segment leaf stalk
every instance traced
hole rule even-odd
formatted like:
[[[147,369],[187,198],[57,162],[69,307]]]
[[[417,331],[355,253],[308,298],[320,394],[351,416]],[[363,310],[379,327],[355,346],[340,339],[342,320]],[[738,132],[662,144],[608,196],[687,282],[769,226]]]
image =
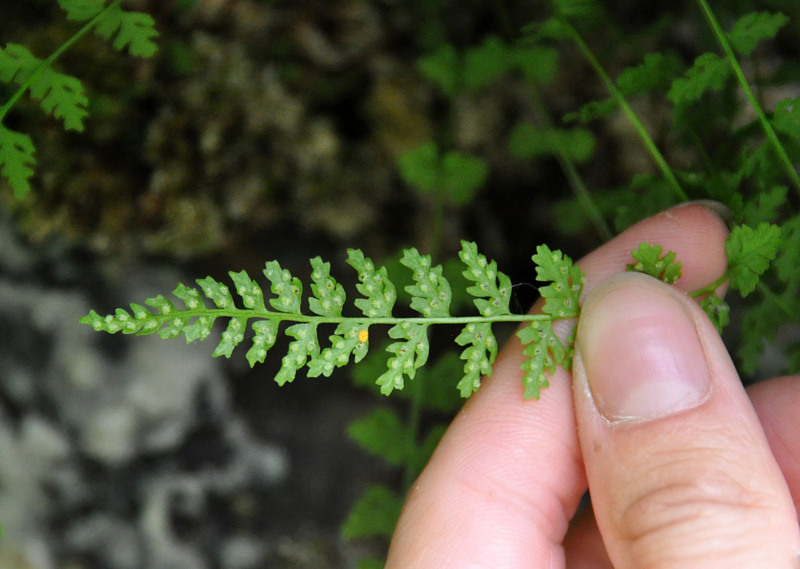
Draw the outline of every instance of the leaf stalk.
[[[679,202],[684,202],[690,199],[680,184],[671,168],[642,123],[627,101],[576,29],[564,19],[562,22],[581,53],[587,60],[595,72],[600,78],[611,95],[631,123],[653,159],[672,189]]]
[[[743,91],[746,98],[755,112],[769,142],[779,159],[796,190],[800,193],[800,175],[786,152],[768,118],[747,80],[730,43],[727,37],[706,0],[697,0],[697,1],[715,36],[722,48],[734,74]]]

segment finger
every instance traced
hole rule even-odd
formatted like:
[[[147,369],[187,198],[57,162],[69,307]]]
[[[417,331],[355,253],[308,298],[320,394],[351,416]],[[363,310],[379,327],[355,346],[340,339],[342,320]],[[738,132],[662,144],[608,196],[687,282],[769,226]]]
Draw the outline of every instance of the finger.
[[[719,335],[697,305],[682,292],[644,275],[630,273],[613,277],[595,289],[586,300],[578,327],[574,367],[576,416],[595,515],[610,558],[616,569],[646,569],[668,567],[739,568],[794,567],[800,541],[795,509],[785,481]]]
[[[452,567],[556,568],[564,566],[562,541],[586,484],[575,428],[570,374],[559,369],[538,401],[524,401],[520,367],[524,359],[519,341],[514,337],[503,350],[495,363],[493,374],[471,398],[453,422],[425,470],[411,490],[390,549],[387,568],[428,568],[446,569]],[[695,205],[672,210],[639,223],[580,261],[587,275],[585,291],[609,275],[625,270],[625,264],[631,262],[630,253],[641,241],[651,241],[677,252],[684,264],[684,274],[678,285],[696,289],[717,279],[725,270],[724,242],[727,230],[717,215],[703,207]]]
[[[800,414],[800,376],[783,377],[761,382],[748,388],[748,394],[767,438],[768,443],[786,481],[795,504],[796,510],[800,511],[800,431],[797,427],[797,418]],[[613,569],[597,526],[592,509],[587,507],[572,520],[564,545],[566,552],[567,569]]]
[[[800,512],[800,430],[797,425],[800,414],[800,376],[778,378],[753,385],[747,390],[766,436],[773,454],[786,480],[795,505],[796,510]]]
[[[761,382],[748,388],[748,394],[767,438],[768,443],[786,481],[795,504],[796,510],[800,511],[800,431],[797,427],[797,418],[800,414],[800,376],[783,377]],[[591,508],[586,508],[573,519],[564,543],[567,556],[567,569],[612,569]]]

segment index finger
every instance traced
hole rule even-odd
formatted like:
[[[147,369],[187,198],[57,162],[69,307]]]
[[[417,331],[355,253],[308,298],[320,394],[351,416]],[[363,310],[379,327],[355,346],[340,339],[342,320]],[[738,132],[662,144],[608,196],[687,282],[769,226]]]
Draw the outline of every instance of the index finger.
[[[422,474],[411,489],[390,548],[386,568],[495,568],[557,568],[565,566],[562,541],[587,485],[575,425],[570,374],[560,368],[550,379],[551,386],[543,391],[540,401],[524,401],[520,366],[525,359],[519,340],[514,336],[499,354],[491,378],[487,378],[454,420]],[[578,262],[586,274],[585,293],[601,280],[625,270],[631,251],[644,241],[663,245],[665,250],[675,251],[683,265],[683,275],[676,285],[685,290],[698,289],[717,279],[726,269],[724,243],[728,229],[714,212],[698,204],[671,209],[635,225]]]

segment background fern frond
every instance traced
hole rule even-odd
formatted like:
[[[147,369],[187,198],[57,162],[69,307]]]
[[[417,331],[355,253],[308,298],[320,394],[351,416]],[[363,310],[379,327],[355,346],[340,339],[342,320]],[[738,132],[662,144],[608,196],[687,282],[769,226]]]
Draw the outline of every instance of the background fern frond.
[[[88,115],[87,107],[88,99],[82,84],[77,78],[53,70],[23,46],[18,44],[7,44],[4,48],[0,48],[0,80],[8,83],[13,82],[23,86],[30,80],[29,87],[31,96],[40,101],[42,110],[63,121],[65,129],[70,130],[83,131],[83,119]]]
[[[28,135],[13,131],[0,124],[0,174],[10,182],[17,199],[22,199],[30,189],[29,179],[34,175],[33,165],[37,162],[34,155],[35,149],[34,144]]]
[[[122,10],[119,0],[108,7],[99,17],[96,24],[95,32],[108,40],[113,40],[113,47],[121,52],[127,48],[130,55],[145,58],[151,57],[157,50],[157,44],[152,40],[159,35],[155,27],[155,22],[151,16],[145,13]]]

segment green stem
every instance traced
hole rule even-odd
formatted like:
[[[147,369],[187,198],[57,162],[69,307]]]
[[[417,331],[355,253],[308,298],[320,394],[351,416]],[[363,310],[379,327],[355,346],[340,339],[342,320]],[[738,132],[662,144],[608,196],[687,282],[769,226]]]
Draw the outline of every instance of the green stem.
[[[559,148],[558,155],[558,161],[580,206],[604,241],[608,241],[612,239],[614,235],[591,196],[576,168],[575,163],[563,152]]]
[[[580,51],[590,64],[602,81],[614,100],[615,100],[634,127],[654,161],[659,168],[672,189],[678,201],[683,202],[689,199],[667,162],[650,136],[642,123],[625,98],[608,75],[591,50],[574,27],[566,21],[562,21]]]
[[[728,275],[727,270],[722,276],[712,283],[700,289],[690,292],[689,296],[693,298],[697,298],[709,294],[713,294],[715,290],[727,280],[728,280]]]
[[[798,317],[796,311],[791,308],[785,301],[761,281],[759,280],[757,284],[757,287],[759,291],[767,300],[772,302],[788,317],[789,321],[796,321]]]
[[[592,198],[578,171],[574,162],[563,149],[561,144],[557,145],[557,160],[579,205],[600,236],[605,241],[609,241],[614,235],[595,202]],[[530,90],[532,98],[547,127],[553,126],[553,122],[537,90],[532,86]]]
[[[397,317],[317,316],[294,313],[283,313],[262,309],[207,309],[177,310],[164,314],[150,314],[140,322],[156,321],[160,324],[179,318],[187,320],[197,317],[220,318],[241,318],[292,322],[297,323],[332,324],[339,324],[347,322],[361,322],[368,326],[377,325],[394,325],[406,322],[410,322],[427,325],[443,324],[456,325],[464,325],[472,323],[523,322],[556,320],[554,316],[543,314],[513,314],[493,316],[429,317]],[[579,316],[575,314],[558,318],[570,318]]]
[[[800,175],[792,163],[778,137],[771,125],[767,116],[752,90],[725,34],[706,0],[697,0],[697,1],[717,39],[724,50],[727,59],[748,101],[756,113],[768,140],[798,192],[800,192]]]
[[[38,77],[56,61],[59,57],[82,37],[92,29],[108,10],[117,6],[122,2],[118,0],[103,9],[89,21],[46,59],[41,62],[37,67],[2,107],[0,107],[0,124],[10,110],[15,106],[18,101],[28,90]]]

